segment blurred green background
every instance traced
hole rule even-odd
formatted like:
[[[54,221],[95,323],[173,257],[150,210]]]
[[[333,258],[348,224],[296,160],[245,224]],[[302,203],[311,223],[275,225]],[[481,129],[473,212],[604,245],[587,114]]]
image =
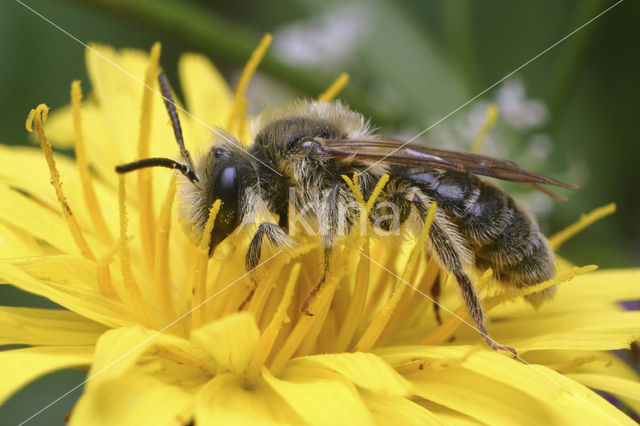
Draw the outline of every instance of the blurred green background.
[[[438,122],[418,141],[452,149],[467,150],[489,102],[498,102],[502,118],[482,152],[511,159],[535,171],[580,185],[580,190],[566,193],[571,201],[554,204],[523,186],[508,188],[540,218],[543,229],[550,235],[576,220],[580,214],[610,202],[617,202],[618,212],[586,230],[561,247],[560,254],[579,264],[594,263],[606,268],[640,265],[639,133],[637,104],[640,94],[638,53],[640,2],[625,1],[444,120],[440,120],[616,2],[596,0],[517,2],[503,0],[391,1],[350,2],[297,0],[234,3],[218,1],[30,0],[0,2],[0,143],[29,144],[23,123],[30,108],[43,101],[54,109],[68,103],[69,83],[82,78],[85,92],[89,92],[83,46],[28,9],[25,4],[83,42],[93,41],[148,50],[155,40],[163,43],[162,65],[178,89],[177,64],[180,53],[194,51],[206,54],[234,85],[242,66],[264,32],[273,32],[274,45],[249,89],[250,111],[256,112],[268,103],[281,103],[296,97],[316,97],[343,70],[350,74],[351,82],[340,98],[367,115],[383,134],[409,139]],[[0,424],[16,424],[84,379],[83,372],[63,372],[36,382],[0,408]],[[29,424],[58,424],[79,395],[77,391],[32,420]],[[42,303],[10,289],[0,288],[2,304],[31,305]]]

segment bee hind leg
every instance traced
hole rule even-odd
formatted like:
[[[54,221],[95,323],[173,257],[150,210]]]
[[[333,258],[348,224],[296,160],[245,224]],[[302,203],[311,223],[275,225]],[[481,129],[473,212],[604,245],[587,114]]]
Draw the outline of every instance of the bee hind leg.
[[[515,349],[510,347],[501,345],[489,337],[486,325],[486,316],[479,296],[471,280],[464,271],[463,260],[469,253],[454,235],[450,235],[452,231],[451,227],[446,225],[446,219],[437,215],[429,231],[429,250],[444,268],[452,273],[458,283],[465,306],[478,331],[493,350],[505,350],[517,356]],[[426,218],[427,210],[423,202],[416,202],[416,206],[422,218]]]

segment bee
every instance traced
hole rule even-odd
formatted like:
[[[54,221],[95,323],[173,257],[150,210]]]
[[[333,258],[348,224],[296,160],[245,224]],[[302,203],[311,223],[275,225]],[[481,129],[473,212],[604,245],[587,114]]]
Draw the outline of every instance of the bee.
[[[391,231],[405,225],[421,226],[432,203],[437,202],[437,209],[427,240],[427,250],[443,270],[450,272],[457,282],[462,298],[477,329],[492,348],[513,350],[497,344],[488,336],[485,313],[469,271],[474,267],[484,270],[491,268],[495,279],[508,287],[523,288],[551,279],[556,274],[553,252],[534,219],[507,194],[496,186],[478,177],[483,176],[529,184],[551,196],[555,195],[538,185],[543,184],[575,189],[575,187],[525,170],[512,162],[475,154],[436,149],[377,136],[366,119],[339,102],[297,101],[288,106],[268,109],[259,115],[255,124],[253,141],[246,149],[230,134],[217,130],[207,152],[195,162],[185,147],[179,120],[166,76],[160,72],[159,83],[180,151],[180,161],[164,158],[144,159],[115,167],[118,174],[155,166],[174,168],[181,173],[180,213],[189,233],[196,238],[201,237],[213,202],[217,199],[223,201],[211,234],[210,256],[221,241],[238,229],[242,223],[252,222],[258,209],[265,209],[278,219],[277,223],[259,223],[251,238],[246,255],[246,270],[251,271],[258,265],[265,240],[277,247],[289,243],[290,213],[295,212],[316,225],[325,251],[325,273],[328,267],[329,253],[336,243],[353,229],[359,214],[353,193],[341,176],[358,173],[361,192],[366,200],[383,174],[389,174],[389,180],[376,200],[378,207],[372,210],[368,218],[376,229]],[[525,296],[535,307],[552,296],[555,289],[551,288]],[[393,215],[389,215],[390,206],[394,206]],[[310,294],[318,290],[322,279]]]

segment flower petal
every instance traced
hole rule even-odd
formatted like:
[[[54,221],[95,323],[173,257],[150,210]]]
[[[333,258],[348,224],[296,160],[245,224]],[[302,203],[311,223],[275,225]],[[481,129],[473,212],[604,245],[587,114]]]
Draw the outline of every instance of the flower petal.
[[[203,55],[191,53],[182,54],[179,63],[179,72],[186,103],[189,111],[195,118],[192,126],[196,140],[191,143],[203,146],[213,137],[210,128],[218,128],[224,126],[230,112],[233,99],[233,95],[224,78],[211,62]],[[203,123],[196,122],[201,119]]]
[[[607,392],[626,401],[631,399],[632,407],[637,411],[640,407],[640,382],[623,378],[611,376],[603,374],[574,373],[565,375],[588,387],[594,389]]]
[[[35,239],[27,232],[13,226],[7,226],[0,222],[0,258],[9,258],[41,255],[45,254],[44,247],[40,246]]]
[[[221,371],[245,372],[255,352],[260,332],[251,313],[247,312],[239,312],[228,316],[192,331],[191,336],[195,346],[202,348],[210,354],[218,365]]]
[[[93,345],[106,329],[103,325],[89,320],[70,311],[58,309],[47,309],[12,307],[4,307],[0,308],[0,345],[13,344],[42,345]]]
[[[28,383],[44,375],[61,369],[88,366],[93,358],[93,346],[47,346],[0,351],[0,389],[0,404],[4,403],[10,396]]]
[[[63,284],[47,282],[34,278],[16,266],[9,263],[0,261],[0,282],[9,283],[22,290],[45,297],[58,304],[80,315],[111,327],[129,326],[135,323],[133,316],[127,307],[121,303],[103,296],[92,290]]]
[[[440,425],[445,423],[436,415],[420,405],[408,399],[396,396],[385,396],[378,394],[364,391],[361,394],[365,403],[373,416],[376,424],[383,425]]]
[[[581,313],[573,313],[548,317],[513,319],[494,324],[490,329],[497,341],[514,347],[523,353],[528,351],[561,349],[572,350],[607,350],[628,348],[629,344],[640,337],[640,312],[601,312],[590,312],[587,322],[585,315]]]
[[[44,241],[63,253],[76,254],[80,253],[62,216],[44,207],[35,201],[9,188],[5,184],[0,184],[0,199],[3,201],[0,204],[0,216],[5,224],[19,229],[26,232],[34,238]]]
[[[494,425],[522,424],[521,425],[546,423],[553,424],[566,424],[561,417],[550,411],[545,403],[533,400],[523,393],[517,390],[479,375],[460,369],[422,372],[408,377],[415,386],[417,395],[466,414],[477,420]]]
[[[135,426],[146,424],[153,425],[182,426],[189,422],[193,414],[193,396],[175,386],[168,385],[153,377],[137,373],[130,373],[117,378],[102,382],[95,386],[91,386],[81,397],[71,413],[70,425],[112,425]]]
[[[388,364],[374,354],[359,352],[345,353],[308,356],[295,359],[289,362],[288,368],[326,368],[338,373],[356,385],[372,392],[389,396],[406,396],[412,386]]]
[[[492,308],[491,317],[521,317],[525,316],[539,318],[549,315],[555,315],[559,313],[580,312],[599,310],[619,301],[640,299],[640,288],[637,284],[640,280],[640,268],[631,268],[627,269],[621,269],[599,270],[581,275],[559,286],[557,293],[553,299],[543,304],[539,309],[535,310],[521,299],[512,303],[508,303]]]
[[[202,388],[196,398],[196,409],[195,424],[202,425],[269,425],[292,424],[302,424],[306,422],[289,408],[273,389],[262,380],[258,380],[253,389],[245,389],[243,376],[233,373],[226,373],[215,377]]]
[[[472,426],[476,426],[483,423],[463,413],[451,409],[424,399],[419,399],[416,403],[425,408],[429,411],[435,414],[440,421],[447,425]]]
[[[149,61],[149,53],[138,50],[130,49],[117,50],[103,45],[91,45],[102,57],[89,50],[86,52],[87,67],[100,110],[99,118],[103,121],[102,128],[106,128],[107,144],[92,143],[87,145],[89,159],[106,181],[116,184],[117,178],[114,169],[116,165],[135,160],[137,156],[140,122],[139,124],[143,90],[147,90],[142,84]],[[151,138],[150,157],[170,157],[178,150],[161,95],[155,84],[152,99]],[[164,170],[152,170],[154,184],[154,199],[158,202],[162,200],[163,192],[167,187],[171,174]],[[183,125],[184,138],[188,145],[194,138],[191,134],[191,126]],[[185,125],[184,115],[179,111],[180,118]],[[84,135],[88,140],[93,133]]]
[[[490,350],[478,350],[472,347],[443,347],[414,346],[402,348],[383,348],[378,351],[379,355],[393,365],[398,365],[405,361],[424,358],[451,360],[451,368],[432,370],[425,369],[406,378],[415,385],[417,395],[466,414],[481,421],[493,424],[538,424],[545,422],[552,424],[593,424],[595,418],[602,422],[612,420],[621,424],[634,424],[627,416],[598,395],[580,384],[552,370],[540,365],[526,365]]]
[[[354,385],[341,375],[325,368],[292,366],[288,365],[283,371],[280,378],[274,377],[267,369],[263,369],[262,376],[271,388],[277,392],[300,417],[312,424],[334,424],[341,419],[351,425],[358,424],[373,424],[373,419],[368,409]]]
[[[55,209],[59,211],[59,205],[53,188],[50,182],[49,172],[44,162],[42,150],[36,148],[14,147],[0,146],[0,155],[5,163],[0,170],[0,181],[8,186],[40,197]],[[84,194],[77,166],[73,160],[65,156],[57,155],[55,159],[63,181],[65,194],[74,213],[83,229],[93,229],[86,203],[84,201]],[[113,235],[118,228],[117,201],[114,191],[100,180],[94,179],[94,187],[98,201],[104,213],[107,224]],[[24,170],[30,170],[27,175]],[[39,209],[44,207],[38,204]],[[46,132],[50,133],[47,126]],[[112,168],[109,172],[114,173]]]
[[[98,341],[96,346],[94,359],[88,377],[87,389],[91,389],[102,383],[121,377],[134,366],[150,344],[152,334],[143,331],[141,327],[133,327],[131,328],[122,328],[110,330],[102,335]]]

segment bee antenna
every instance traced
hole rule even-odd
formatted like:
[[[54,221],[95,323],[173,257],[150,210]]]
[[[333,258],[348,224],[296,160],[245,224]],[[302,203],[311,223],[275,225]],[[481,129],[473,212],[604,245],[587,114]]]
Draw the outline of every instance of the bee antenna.
[[[122,174],[144,168],[155,167],[164,167],[178,170],[194,184],[200,182],[192,169],[191,169],[189,165],[179,163],[174,160],[166,158],[148,158],[117,166],[115,169],[117,173]]]
[[[162,95],[173,129],[176,141],[180,149],[182,156],[186,162],[189,169],[192,174],[194,169],[192,160],[189,152],[185,146],[180,121],[176,109],[176,105],[172,95],[169,83],[165,73],[162,70],[158,75],[158,79]]]

